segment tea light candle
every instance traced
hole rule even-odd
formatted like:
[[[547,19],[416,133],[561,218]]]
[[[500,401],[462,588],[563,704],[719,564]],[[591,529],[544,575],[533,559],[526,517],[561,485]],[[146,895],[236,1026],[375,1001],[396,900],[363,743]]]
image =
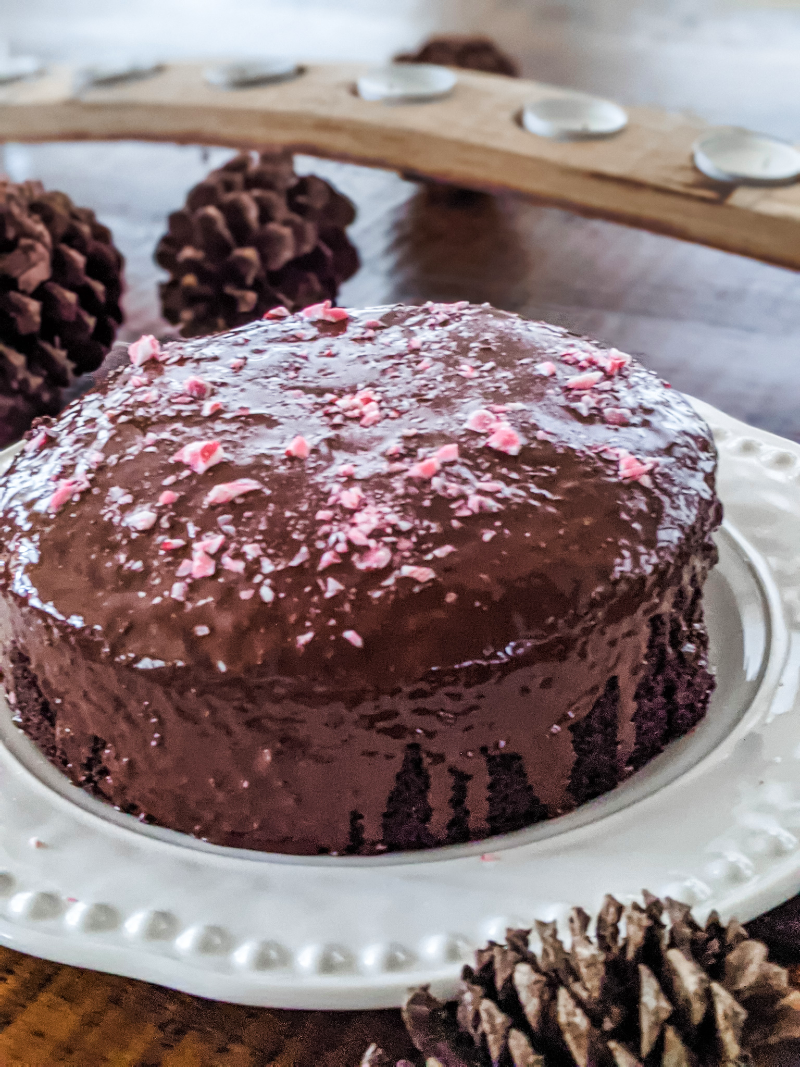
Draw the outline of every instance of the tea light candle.
[[[528,131],[539,136],[562,140],[577,140],[607,137],[617,133],[624,129],[628,121],[627,113],[622,107],[608,100],[578,93],[564,93],[563,95],[551,96],[524,106],[521,119],[523,127]]]
[[[358,78],[357,87],[358,95],[365,100],[389,103],[420,103],[443,98],[451,93],[457,82],[457,75],[449,68],[431,64],[397,63],[373,70]]]
[[[693,158],[695,166],[707,176],[717,181],[742,185],[769,186],[790,184],[800,179],[800,151],[792,144],[781,139],[735,127],[713,129],[699,138],[693,146]]]
[[[206,82],[216,87],[227,89],[235,89],[248,88],[290,80],[302,73],[302,69],[295,60],[269,57],[259,59],[242,61],[209,68],[204,73]]]

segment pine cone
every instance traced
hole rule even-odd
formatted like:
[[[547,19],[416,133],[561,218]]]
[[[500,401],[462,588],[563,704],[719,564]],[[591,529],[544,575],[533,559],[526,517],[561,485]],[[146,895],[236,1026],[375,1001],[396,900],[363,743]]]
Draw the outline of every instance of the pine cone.
[[[429,63],[516,77],[520,76],[517,63],[505,53],[489,38],[481,36],[463,35],[444,35],[432,37],[425,41],[416,52],[400,54],[395,57],[395,62]]]
[[[160,240],[155,253],[156,262],[170,272],[172,278],[160,286],[163,314],[171,323],[180,324],[182,336],[201,336],[230,328],[260,318],[266,310],[281,304],[293,311],[325,299],[335,300],[339,284],[354,274],[359,265],[358,254],[344,232],[356,215],[351,201],[318,176],[297,177],[289,151],[242,153],[212,172],[189,192],[185,207],[169,216],[169,232]]]
[[[742,1067],[776,1054],[775,1064],[798,1063],[800,1028],[800,992],[789,987],[788,971],[768,961],[766,945],[752,939],[735,919],[724,928],[715,912],[701,928],[686,905],[645,894],[645,907],[635,903],[625,908],[609,895],[598,917],[594,941],[588,935],[590,918],[582,909],[574,908],[570,919],[571,946],[568,950],[558,938],[555,923],[536,922],[541,948],[538,955],[529,949],[529,930],[507,930],[506,945],[492,943],[476,953],[475,966],[464,968],[457,1005],[440,1002],[425,988],[412,991],[403,1008],[403,1020],[414,1044],[431,1067]],[[391,1067],[387,1055],[372,1045],[361,1067]],[[668,931],[662,917],[666,909],[671,924]]]
[[[16,184],[0,176],[0,447],[20,437],[35,417],[56,414],[61,406],[61,390],[77,375],[97,369],[110,348],[122,316],[120,306],[123,258],[113,244],[110,230],[98,223],[92,210],[76,207],[63,192],[45,191],[41,183],[33,181]]]

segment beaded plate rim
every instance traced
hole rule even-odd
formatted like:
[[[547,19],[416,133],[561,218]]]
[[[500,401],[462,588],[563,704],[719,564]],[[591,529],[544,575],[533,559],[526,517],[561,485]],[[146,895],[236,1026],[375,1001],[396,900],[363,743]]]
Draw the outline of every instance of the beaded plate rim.
[[[800,889],[800,682],[800,554],[796,550],[800,513],[800,446],[735,420],[700,401],[691,401],[712,427],[720,454],[719,487],[730,523],[753,549],[751,562],[765,598],[766,665],[751,702],[723,740],[680,775],[606,812],[597,801],[590,816],[469,846],[456,846],[419,856],[311,860],[205,847],[168,831],[132,833],[123,817],[109,819],[105,806],[73,802],[69,786],[55,791],[16,744],[0,744],[0,943],[44,958],[137,978],[211,998],[271,1007],[350,1009],[397,1006],[410,986],[426,983],[441,997],[453,993],[461,965],[487,938],[502,939],[506,926],[530,926],[534,917],[565,923],[573,903],[596,909],[607,890],[627,902],[644,888],[691,902],[701,917],[714,906],[726,917],[752,918]]]

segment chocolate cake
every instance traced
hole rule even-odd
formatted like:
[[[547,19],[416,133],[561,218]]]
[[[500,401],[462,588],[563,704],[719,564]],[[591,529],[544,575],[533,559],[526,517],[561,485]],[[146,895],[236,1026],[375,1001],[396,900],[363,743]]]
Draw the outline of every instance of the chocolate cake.
[[[711,535],[722,515],[714,489],[716,454],[708,429],[684,399],[630,357],[549,325],[468,303],[346,311],[325,303],[291,316],[282,309],[224,335],[160,346],[150,337],[130,346],[131,364],[71,405],[57,422],[34,429],[0,489],[0,666],[16,722],[73,782],[134,816],[220,844],[287,853],[371,854],[482,839],[559,815],[611,789],[700,721],[713,688],[700,595],[716,554]]]

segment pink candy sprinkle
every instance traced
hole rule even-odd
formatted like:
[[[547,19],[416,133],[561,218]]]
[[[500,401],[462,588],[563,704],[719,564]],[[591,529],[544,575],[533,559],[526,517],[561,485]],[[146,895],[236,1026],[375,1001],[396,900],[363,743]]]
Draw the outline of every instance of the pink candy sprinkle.
[[[611,425],[624,426],[629,424],[631,413],[628,409],[622,408],[606,408],[603,412],[604,421]]]
[[[434,457],[439,463],[443,464],[459,460],[459,446],[456,444],[448,444],[441,447],[434,453]]]
[[[356,510],[360,505],[364,497],[363,492],[357,487],[353,487],[342,491],[339,497],[339,500],[342,506],[350,510]]]
[[[153,335],[144,335],[140,339],[133,343],[128,348],[128,352],[131,363],[138,368],[151,359],[160,359],[162,355],[160,344]]]
[[[325,552],[324,552],[320,560],[317,570],[321,571],[332,565],[341,563],[341,557],[336,551],[330,550]]]
[[[126,517],[124,524],[135,530],[142,532],[152,528],[155,524],[158,518],[157,514],[148,510],[139,510]]]
[[[631,480],[640,481],[653,470],[656,465],[654,460],[641,461],[629,454],[625,454],[619,456],[619,476],[624,481],[629,481]]]
[[[436,572],[430,568],[419,566],[409,565],[405,565],[400,568],[400,577],[408,577],[419,582],[426,582],[436,578]]]
[[[213,556],[221,548],[225,541],[225,535],[219,534],[204,539],[194,544],[193,551],[200,552],[206,552]]]
[[[573,390],[589,390],[603,379],[603,373],[599,371],[595,372],[590,372],[572,377],[566,380],[565,384],[566,388]]]
[[[241,496],[254,491],[260,490],[262,486],[254,479],[243,478],[231,482],[218,484],[211,489],[205,499],[206,505],[223,504],[236,499]]]
[[[36,436],[26,442],[24,449],[25,453],[29,453],[41,450],[47,442],[48,436],[45,430],[41,430]]]
[[[221,445],[219,441],[207,441],[203,442],[193,442],[180,449],[173,457],[173,462],[180,462],[186,464],[196,473],[203,474],[211,467],[217,464],[226,458]]]
[[[544,361],[535,365],[535,369],[540,374],[549,377],[554,375],[557,373],[557,369],[555,365],[552,361]]]
[[[287,317],[291,314],[286,307],[280,305],[268,310],[262,317],[263,319],[272,320],[279,320]]]
[[[292,567],[299,566],[308,560],[310,555],[308,548],[304,544],[298,551],[288,565]]]
[[[234,573],[242,574],[245,569],[245,560],[236,560],[226,555],[223,555],[220,560],[221,565],[224,569]]]
[[[193,376],[187,379],[182,386],[182,391],[188,395],[198,399],[205,399],[211,391],[210,385],[201,378]]]
[[[310,446],[303,436],[298,435],[293,439],[285,449],[285,455],[289,457],[293,457],[302,459],[306,459],[310,453]]]
[[[58,487],[48,500],[47,510],[54,514],[74,496],[79,494],[89,488],[89,484],[85,477],[81,476],[74,479],[63,479],[59,481]]]
[[[186,582],[182,581],[178,581],[172,585],[170,595],[172,599],[182,602],[185,601],[188,590],[188,586]]]
[[[522,440],[515,430],[508,423],[501,423],[495,430],[486,443],[487,446],[510,455],[518,455],[521,449],[522,444]]]
[[[216,565],[213,559],[201,548],[195,547],[191,564],[191,574],[192,578],[197,579],[214,576]]]
[[[363,555],[354,559],[354,563],[357,569],[364,571],[373,571],[383,569],[390,564],[392,557],[391,551],[388,547],[380,545],[372,549]]]
[[[182,539],[166,539],[160,543],[159,548],[163,551],[173,551],[185,546],[186,541]]]
[[[328,299],[323,302],[306,307],[299,313],[304,317],[313,321],[324,321],[334,323],[348,320],[350,316],[346,309],[331,306],[331,301]]]
[[[364,643],[362,638],[355,630],[348,630],[343,632],[342,637],[358,649],[363,648]]]
[[[407,472],[408,477],[419,479],[431,479],[437,474],[440,469],[440,463],[438,459],[433,456],[413,465]]]
[[[178,499],[180,495],[170,490],[165,490],[160,495],[158,499],[158,504],[162,506],[167,506],[175,503]]]
[[[499,420],[489,411],[485,409],[478,409],[469,415],[464,425],[466,429],[476,432],[486,433],[494,430],[498,425]]]
[[[223,404],[218,400],[208,400],[202,405],[201,414],[205,417],[210,416],[223,409]]]

